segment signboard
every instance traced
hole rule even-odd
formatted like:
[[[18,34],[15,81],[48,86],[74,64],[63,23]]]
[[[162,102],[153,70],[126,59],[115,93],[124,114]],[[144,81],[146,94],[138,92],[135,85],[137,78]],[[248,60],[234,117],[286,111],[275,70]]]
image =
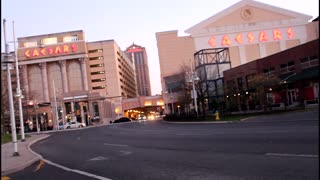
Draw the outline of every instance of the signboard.
[[[50,45],[43,46],[29,47],[28,48],[22,47],[18,48],[18,59],[19,61],[30,60],[48,58],[61,56],[72,55],[76,54],[87,53],[86,43],[83,41],[78,41],[80,42],[65,43],[61,43]]]
[[[53,47],[49,47],[39,48],[28,49],[24,51],[24,56],[27,58],[31,58],[43,56],[44,57],[48,55],[55,55],[64,54],[72,52],[76,52],[77,51],[77,47],[76,44],[72,44],[66,45],[67,44],[63,45],[58,45]]]
[[[126,52],[142,52],[142,49],[140,48],[133,48],[131,49],[130,49]]]
[[[208,40],[209,45],[212,47],[218,47],[216,46],[222,47],[233,46],[238,45],[259,43],[266,42],[277,41],[287,39],[292,39],[295,37],[295,33],[293,29],[290,27],[286,29],[278,29],[266,30],[251,32],[246,32],[234,34],[213,36]]]

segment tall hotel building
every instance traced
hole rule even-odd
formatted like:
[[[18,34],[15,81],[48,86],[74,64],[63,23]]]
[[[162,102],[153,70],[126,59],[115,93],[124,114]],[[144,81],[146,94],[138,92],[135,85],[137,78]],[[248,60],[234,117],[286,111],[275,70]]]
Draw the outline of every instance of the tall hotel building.
[[[145,47],[143,47],[133,44],[127,48],[125,52],[126,52],[127,56],[134,61],[134,65],[136,74],[136,78],[138,95],[141,96],[151,96],[151,87],[149,73],[148,59]]]
[[[285,50],[296,46],[319,38],[319,21],[311,22],[312,18],[311,16],[251,0],[241,0],[241,1],[203,21],[191,27],[185,31],[189,36],[178,37],[178,31],[157,32],[156,35],[160,65],[161,81],[163,91],[170,89],[170,78],[180,73],[180,67],[186,65],[190,65],[190,60],[192,60],[193,66],[198,72],[205,65],[206,77],[216,85],[212,87],[212,93],[208,96],[215,97],[223,96],[223,91],[219,92],[219,89],[223,88],[223,71]],[[219,51],[223,49],[226,53],[222,56],[214,56],[210,53],[214,51]],[[168,99],[164,96],[166,104],[170,103]],[[211,74],[215,72],[220,72],[217,74]]]
[[[47,126],[51,127],[57,123],[57,119],[65,122],[74,118],[83,123],[90,124],[96,121],[101,122],[109,122],[109,120],[122,113],[121,98],[136,97],[136,87],[134,79],[133,63],[118,46],[114,40],[99,41],[86,43],[83,30],[74,31],[18,38],[18,57],[21,80],[21,88],[25,97],[25,104],[32,105],[41,116],[41,122],[47,122]],[[36,113],[31,110],[28,115],[29,121],[35,121]]]

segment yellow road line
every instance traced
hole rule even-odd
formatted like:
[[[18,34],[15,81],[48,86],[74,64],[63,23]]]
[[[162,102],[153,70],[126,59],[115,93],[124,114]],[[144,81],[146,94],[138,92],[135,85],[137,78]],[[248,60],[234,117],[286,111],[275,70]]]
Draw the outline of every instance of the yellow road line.
[[[10,177],[6,176],[2,176],[1,179],[2,180],[10,180]]]
[[[41,163],[39,163],[34,171],[35,172],[39,170],[45,163],[42,159],[40,162]]]

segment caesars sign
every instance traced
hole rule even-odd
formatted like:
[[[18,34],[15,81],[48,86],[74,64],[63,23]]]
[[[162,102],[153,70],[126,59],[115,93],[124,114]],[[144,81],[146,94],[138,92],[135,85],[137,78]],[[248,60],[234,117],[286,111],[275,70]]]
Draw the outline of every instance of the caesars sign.
[[[297,26],[293,27],[285,27],[269,29],[264,29],[252,31],[247,31],[228,33],[219,33],[214,35],[208,36],[199,36],[201,35],[195,37],[195,44],[197,49],[212,48],[216,48],[237,46],[255,44],[274,42],[278,42],[280,41],[284,42],[290,40],[302,39],[306,39],[307,34],[305,26]]]
[[[23,50],[23,55],[22,55],[24,58],[25,59],[44,58],[54,56],[58,56],[71,54],[85,52],[85,49],[83,44],[77,43],[74,43],[70,44],[66,44],[51,46],[40,48],[34,48]]]
[[[277,41],[285,39],[293,39],[293,38],[295,34],[292,28],[288,28],[286,29],[281,30],[279,29],[275,29],[266,31],[266,30],[261,31],[253,32],[240,33],[232,35],[223,35],[219,37],[212,36],[208,41],[208,44],[213,47],[220,46],[230,46],[235,45],[248,44],[264,42]]]

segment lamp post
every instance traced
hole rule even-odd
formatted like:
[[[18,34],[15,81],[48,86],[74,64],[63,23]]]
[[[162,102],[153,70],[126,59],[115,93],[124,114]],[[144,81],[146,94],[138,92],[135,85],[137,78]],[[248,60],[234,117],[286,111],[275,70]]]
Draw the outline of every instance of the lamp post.
[[[55,109],[56,123],[56,130],[59,130],[59,126],[58,113],[57,103],[56,92],[55,83],[53,79],[53,92],[55,103]],[[64,130],[64,125],[63,128]]]
[[[22,100],[23,96],[21,91],[20,84],[19,69],[17,55],[16,44],[15,29],[14,25],[14,21],[12,22],[13,26],[13,37],[14,49],[15,55],[14,55],[16,70],[16,78],[17,83],[16,94],[16,98],[18,98],[19,110],[20,125],[21,133],[21,141],[25,141],[24,123],[23,116],[22,104]]]
[[[164,92],[167,94],[169,94],[171,105],[171,112],[170,110],[171,114],[174,114],[174,102],[173,104],[174,99],[172,95],[172,91],[169,87],[169,91]]]
[[[198,117],[198,113],[197,98],[197,94],[195,88],[195,81],[198,81],[199,79],[200,78],[196,76],[193,70],[192,66],[192,62],[190,63],[191,75],[190,80],[187,82],[192,82],[192,94],[194,101],[194,105],[196,113],[197,119]]]
[[[37,133],[38,135],[40,132],[40,131],[38,119],[38,114],[36,110],[39,106],[38,105],[36,101],[37,100],[32,100],[34,101],[30,101],[28,104],[33,106],[35,115],[36,115],[36,119]]]
[[[10,63],[13,63],[13,61],[9,59],[9,45],[7,44],[6,37],[6,19],[3,19],[4,34],[5,48],[5,60],[2,62],[7,64],[6,68],[7,72],[8,89],[9,103],[10,117],[11,127],[12,139],[14,147],[14,151],[13,156],[19,156],[18,150],[17,139],[16,128],[14,112],[13,100],[12,89],[11,79],[10,68]]]

